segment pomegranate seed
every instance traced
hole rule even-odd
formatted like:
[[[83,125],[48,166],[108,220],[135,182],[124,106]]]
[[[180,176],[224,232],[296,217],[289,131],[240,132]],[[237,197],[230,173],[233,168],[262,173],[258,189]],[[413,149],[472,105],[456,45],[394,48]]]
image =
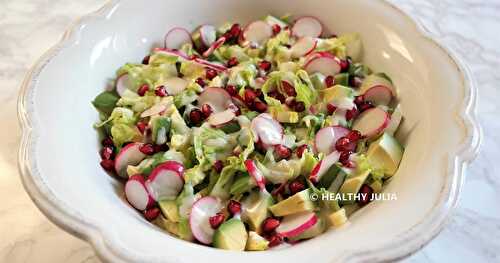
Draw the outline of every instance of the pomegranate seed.
[[[213,216],[209,217],[209,221],[210,225],[213,229],[217,229],[223,222],[225,219],[225,217],[223,213],[221,211]]]
[[[237,24],[233,24],[229,31],[230,36],[236,39],[238,38],[241,32],[241,28],[239,24],[235,23]]]
[[[332,114],[336,111],[337,107],[330,103],[328,103],[327,106],[327,110],[329,114]]]
[[[306,144],[302,145],[298,147],[297,146],[296,153],[296,154],[298,158],[302,158],[303,153],[307,150],[308,146],[309,145]]]
[[[297,112],[303,112],[305,110],[305,106],[304,102],[300,102],[300,101],[296,103],[294,109]]]
[[[238,202],[234,200],[230,200],[227,208],[231,215],[235,215],[240,213],[241,211],[241,204]]]
[[[355,142],[362,138],[362,136],[360,132],[356,130],[351,130],[346,136],[350,141]]]
[[[206,118],[207,118],[211,115],[213,111],[212,107],[208,104],[203,104],[201,108],[202,114],[203,112],[203,117]]]
[[[249,89],[245,89],[244,93],[244,97],[245,101],[247,104],[251,104],[256,98],[257,96],[253,90]]]
[[[294,109],[296,105],[297,102],[296,102],[295,98],[291,97],[290,97],[286,99],[285,102],[285,103],[289,108]]]
[[[372,103],[368,101],[363,102],[365,103],[360,104],[359,109],[360,112],[362,112],[374,107]]]
[[[278,155],[281,159],[288,159],[291,155],[291,149],[283,145],[276,145],[275,148],[275,150]]]
[[[352,142],[346,137],[340,137],[335,144],[335,149],[341,152],[350,150],[349,149],[349,144]]]
[[[360,105],[364,103],[364,96],[362,95],[358,96],[356,96],[354,100],[354,103],[359,106]]]
[[[265,71],[269,71],[270,70],[272,65],[271,62],[264,60],[259,63],[259,68]]]
[[[358,199],[358,204],[361,206],[363,206],[371,202],[373,191],[373,190],[369,185],[363,184],[360,189],[358,193],[361,193],[359,201]]]
[[[217,76],[217,72],[213,69],[206,69],[206,74],[205,74],[207,79],[210,80],[211,80]]]
[[[213,165],[213,167],[217,173],[220,173],[221,172],[223,168],[223,164],[221,160],[217,160]]]
[[[226,91],[232,96],[234,96],[238,94],[237,88],[233,85],[227,85],[226,87]]]
[[[291,195],[292,195],[301,191],[305,189],[305,185],[302,182],[298,181],[294,181],[290,183],[288,187]]]
[[[228,109],[229,109],[234,112],[236,116],[237,116],[241,115],[241,111],[239,107],[236,105],[232,103],[228,105]]]
[[[159,145],[155,144],[154,147],[154,149],[155,153],[168,151],[169,147],[168,149],[168,145],[164,144]]]
[[[164,86],[163,85],[158,87],[157,87],[155,91],[155,94],[160,97],[162,97],[167,96],[167,92]]]
[[[149,64],[150,56],[148,55],[144,57],[142,61],[142,64],[147,65]]]
[[[107,171],[114,171],[114,161],[109,159],[105,159],[101,161],[100,164],[103,168],[104,169]]]
[[[140,147],[139,148],[140,152],[141,152],[146,155],[151,155],[155,153],[155,150],[153,145],[148,143],[145,144],[144,144]]]
[[[280,225],[280,221],[277,219],[269,217],[270,218],[266,218],[262,224],[262,230],[265,232],[269,233],[273,231]]]
[[[144,96],[147,91],[149,91],[149,86],[147,84],[144,84],[137,90],[137,94],[140,96]]]
[[[238,65],[238,61],[236,57],[232,57],[228,60],[227,65],[229,67],[233,67],[237,65]]]
[[[274,247],[280,245],[283,241],[283,240],[282,236],[278,234],[274,234],[268,238],[269,243],[268,246],[270,247]]]
[[[273,34],[275,34],[275,35],[281,32],[281,28],[278,24],[274,24],[272,27]]]
[[[297,94],[294,87],[288,82],[286,81],[281,81],[282,86],[285,92],[288,96],[295,97]]]
[[[261,113],[266,112],[267,110],[267,105],[264,103],[260,101],[254,101],[253,106],[255,110]]]
[[[108,160],[112,159],[113,155],[113,148],[109,146],[105,146],[101,151],[101,158],[105,160]]]
[[[203,113],[198,109],[194,109],[190,111],[189,116],[190,123],[194,125],[198,125],[202,121],[202,117]]]
[[[342,151],[340,155],[339,160],[342,164],[346,164],[349,160],[349,158],[352,153],[351,151]]]
[[[107,137],[108,138],[104,138],[101,142],[102,146],[106,146],[113,147],[114,145],[113,140],[111,138]]]
[[[360,112],[356,109],[358,108],[352,108],[352,109],[347,111],[345,116],[347,121],[349,121],[357,117],[359,113]]]
[[[202,87],[204,87],[206,85],[205,81],[201,78],[197,78],[195,82]]]
[[[157,207],[153,207],[155,208],[148,209],[143,212],[143,214],[146,220],[151,221],[155,220],[160,214],[160,209]]]
[[[348,60],[341,60],[340,62],[341,72],[346,72],[348,69],[349,68],[349,64],[350,64]]]
[[[326,77],[324,81],[327,88],[334,86],[335,80],[334,82],[334,77],[330,75]]]
[[[143,134],[144,134],[147,128],[148,128],[148,124],[144,122],[138,122],[136,125],[136,126],[142,135]]]

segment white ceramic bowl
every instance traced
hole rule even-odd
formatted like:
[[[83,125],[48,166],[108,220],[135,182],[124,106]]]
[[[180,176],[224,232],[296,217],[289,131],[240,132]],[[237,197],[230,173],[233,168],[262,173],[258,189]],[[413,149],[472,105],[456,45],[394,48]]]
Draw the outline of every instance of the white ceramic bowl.
[[[406,256],[422,247],[440,231],[456,204],[464,176],[465,167],[477,152],[480,139],[480,130],[473,113],[476,99],[476,91],[466,70],[444,49],[438,45],[400,10],[383,1],[265,0],[243,1],[224,0],[208,1],[182,0],[113,1],[97,12],[82,19],[68,32],[60,43],[43,56],[27,77],[19,98],[19,115],[23,129],[22,143],[19,156],[20,169],[25,187],[39,208],[53,221],[66,230],[90,242],[103,259],[111,261],[169,262],[291,262],[373,261],[391,260]],[[397,193],[397,201],[375,202],[354,214],[348,227],[327,233],[289,248],[264,252],[246,253],[229,252],[182,241],[170,236],[147,222],[124,201],[121,184],[109,177],[99,166],[98,139],[91,125],[99,118],[89,102],[105,87],[117,68],[126,62],[139,61],[152,47],[159,46],[167,29],[180,25],[191,29],[202,23],[221,23],[229,20],[245,23],[269,14],[313,15],[319,17],[332,32],[360,32],[364,43],[364,59],[371,68],[389,73],[400,92],[401,105],[406,119],[398,135],[407,149],[398,172],[385,191]]]

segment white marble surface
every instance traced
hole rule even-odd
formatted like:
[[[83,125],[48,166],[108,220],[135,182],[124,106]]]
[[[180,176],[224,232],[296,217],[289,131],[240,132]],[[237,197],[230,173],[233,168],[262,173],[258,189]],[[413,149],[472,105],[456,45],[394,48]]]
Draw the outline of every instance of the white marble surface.
[[[470,166],[463,194],[458,208],[448,225],[439,236],[419,252],[404,261],[410,262],[500,262],[500,208],[497,195],[500,191],[500,182],[497,178],[500,174],[500,124],[497,112],[500,108],[497,103],[500,98],[500,22],[500,0],[464,0],[424,1],[392,0],[430,30],[441,42],[457,51],[472,70],[479,85],[480,103],[478,111],[485,135],[481,152],[475,162]],[[24,191],[17,170],[17,150],[21,131],[17,122],[16,101],[21,82],[26,72],[39,56],[59,39],[64,31],[76,18],[101,6],[105,0],[0,0],[0,118],[3,122],[0,131],[0,196],[4,202],[0,206],[0,262],[100,262],[89,245],[59,229],[47,220],[37,209]]]

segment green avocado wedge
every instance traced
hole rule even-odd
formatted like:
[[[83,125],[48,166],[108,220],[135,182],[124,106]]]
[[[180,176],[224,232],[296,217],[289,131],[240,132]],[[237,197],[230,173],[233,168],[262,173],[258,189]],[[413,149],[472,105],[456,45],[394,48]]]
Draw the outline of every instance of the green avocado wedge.
[[[213,246],[217,248],[226,249],[224,250],[243,251],[247,243],[248,235],[244,225],[242,221],[236,218],[233,218],[223,223],[215,232],[214,237]]]
[[[274,216],[283,216],[300,212],[309,211],[313,211],[315,208],[314,202],[310,198],[311,193],[312,193],[310,189],[306,189],[293,195],[286,199],[274,205],[269,208]]]
[[[386,133],[385,132],[382,136],[372,143],[370,145],[367,152],[367,157],[370,163],[374,168],[383,170],[386,177],[390,177],[395,174],[398,168],[402,158],[403,152],[403,148],[394,137]]]

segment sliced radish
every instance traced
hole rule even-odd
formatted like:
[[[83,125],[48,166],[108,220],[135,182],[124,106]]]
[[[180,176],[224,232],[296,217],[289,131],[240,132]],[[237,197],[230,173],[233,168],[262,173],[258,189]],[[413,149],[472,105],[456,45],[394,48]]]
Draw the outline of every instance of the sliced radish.
[[[304,69],[310,74],[318,72],[326,76],[333,76],[341,72],[340,60],[329,52],[316,52],[311,54],[310,54],[308,59],[305,63]]]
[[[318,218],[314,212],[301,212],[294,214],[288,215],[283,218],[280,224],[276,229],[276,232],[282,236],[285,237],[291,238],[299,235],[310,228],[314,226],[318,220]]]
[[[150,195],[147,190],[145,186],[145,181],[142,175],[132,175],[128,180],[124,188],[125,196],[128,202],[135,208],[142,211],[153,206],[154,204],[154,199]]]
[[[236,116],[233,110],[231,109],[227,109],[227,110],[211,114],[207,120],[210,125],[215,126],[219,126],[228,123],[233,120]]]
[[[197,63],[206,67],[220,72],[225,71],[228,69],[228,68],[223,65],[218,63],[210,62],[206,60],[199,58],[194,58],[194,61]]]
[[[348,134],[350,129],[344,128],[343,126],[337,125],[335,126],[331,126],[320,129],[317,133],[315,137],[315,148],[317,152],[327,154],[331,153],[334,150],[333,147],[338,139]]]
[[[205,45],[207,47],[211,46],[216,40],[216,29],[214,26],[210,25],[203,25],[199,27],[200,36],[201,40],[204,46]]]
[[[311,37],[301,37],[291,48],[291,56],[294,58],[299,58],[307,55],[314,51],[314,48],[315,50],[317,44],[317,40]]]
[[[177,77],[172,77],[174,78],[168,78],[163,84],[169,96],[174,96],[180,93],[185,89],[188,84],[189,83],[185,80],[181,78]]]
[[[246,26],[243,32],[243,37],[245,41],[259,45],[263,44],[266,41],[273,36],[273,31],[271,26],[267,23],[259,20],[260,21],[255,21]]]
[[[145,184],[147,189],[155,201],[165,200],[171,200],[175,199],[182,189],[184,182],[183,176],[184,170],[183,165],[175,161],[166,161],[160,165],[155,168],[151,173],[148,179]]]
[[[313,182],[319,182],[319,181],[324,174],[328,171],[328,169],[338,161],[340,157],[340,153],[336,151],[335,151],[324,157],[325,158],[318,163],[316,165],[311,172],[309,179]]]
[[[260,190],[263,191],[265,190],[265,179],[262,173],[258,168],[253,160],[249,159],[247,159],[244,163],[247,170],[252,177],[255,181]]]
[[[352,129],[357,130],[364,136],[369,137],[375,136],[380,133],[388,126],[390,121],[390,117],[388,113],[379,107],[375,107],[367,110],[360,114],[354,121]]]
[[[126,178],[127,174],[126,170],[128,165],[136,165],[144,159],[147,156],[138,149],[144,144],[135,142],[136,143],[131,143],[122,148],[116,157],[115,162],[115,169],[117,173],[120,177]]]
[[[166,34],[164,42],[165,42],[165,47],[169,49],[180,49],[183,45],[187,43],[191,43],[191,36],[189,32],[185,29],[180,27],[176,27],[172,29]]]
[[[399,104],[394,110],[390,118],[390,122],[388,126],[385,130],[384,132],[388,133],[390,135],[394,135],[401,123],[402,119],[402,112]]]
[[[364,100],[369,101],[376,105],[383,105],[387,106],[390,102],[392,99],[393,95],[391,89],[385,86],[381,85],[377,85],[371,87],[364,92],[363,95]]]
[[[317,18],[310,16],[305,16],[296,20],[296,21],[292,28],[292,34],[297,37],[307,37],[305,36],[314,37],[318,37],[322,34],[323,30],[322,24],[321,23]]]
[[[143,118],[148,117],[159,114],[167,109],[167,106],[163,104],[155,104],[150,108],[141,113],[140,117]]]
[[[202,105],[206,104],[210,105],[214,113],[225,111],[231,102],[231,97],[229,93],[225,89],[217,87],[208,87],[210,88],[205,88],[203,92],[199,95],[198,100],[198,105],[202,106]]]
[[[185,60],[190,60],[190,58],[187,54],[180,50],[172,50],[164,48],[156,48],[155,47],[154,52],[159,52],[166,53],[166,54],[179,57]]]
[[[211,55],[214,51],[225,43],[226,39],[227,38],[223,36],[221,37],[211,45],[209,47],[202,55],[205,57],[207,57]]]
[[[200,199],[195,202],[192,207],[189,219],[190,228],[193,235],[196,239],[202,243],[207,244],[212,243],[215,230],[211,226],[209,222],[209,218],[213,216],[220,211],[223,207],[219,199],[211,196],[207,196]]]
[[[124,74],[120,76],[119,76],[116,81],[116,91],[121,98],[125,92],[128,88],[130,84],[128,74]]]
[[[256,135],[256,139],[260,140],[264,144],[268,146],[276,145],[281,144],[283,136],[283,129],[279,122],[273,119],[272,116],[266,113],[262,113],[253,119],[251,125],[252,132]]]

